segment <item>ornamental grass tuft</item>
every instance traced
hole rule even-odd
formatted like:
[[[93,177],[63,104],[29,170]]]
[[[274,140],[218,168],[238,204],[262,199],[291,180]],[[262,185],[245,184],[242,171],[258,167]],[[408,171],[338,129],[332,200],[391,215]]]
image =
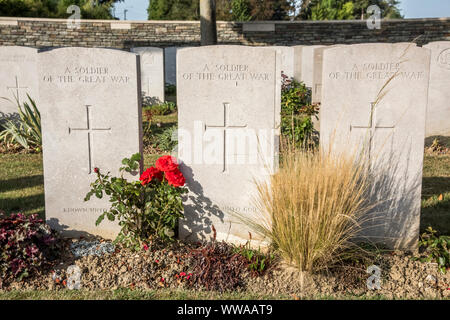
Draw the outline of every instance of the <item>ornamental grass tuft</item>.
[[[257,190],[254,202],[262,216],[245,221],[255,232],[269,239],[285,261],[303,271],[311,272],[330,267],[348,257],[349,252],[356,252],[357,245],[351,241],[360,233],[363,220],[370,208],[365,196],[369,186],[366,169],[355,156],[341,155],[332,155],[326,152],[291,149],[283,155],[279,170],[271,176],[270,182],[255,182]]]

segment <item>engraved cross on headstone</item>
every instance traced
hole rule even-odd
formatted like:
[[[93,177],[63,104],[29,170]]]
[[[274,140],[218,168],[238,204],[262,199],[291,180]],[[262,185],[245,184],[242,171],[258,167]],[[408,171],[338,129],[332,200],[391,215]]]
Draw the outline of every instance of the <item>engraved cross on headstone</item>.
[[[88,171],[90,175],[92,173],[93,151],[93,140],[94,132],[99,131],[109,131],[112,129],[110,128],[99,128],[91,127],[92,118],[91,115],[90,109],[91,105],[86,105],[87,123],[87,127],[85,128],[73,128],[69,127],[69,134],[71,134],[71,131],[84,131],[87,133],[88,143]]]
[[[14,89],[16,90],[16,97],[20,104],[20,99],[19,92],[20,94],[19,90],[22,89],[28,89],[28,87],[20,87],[18,78],[19,77],[15,76],[15,87],[7,87],[7,90]]]
[[[226,145],[226,139],[227,141],[226,134],[227,130],[234,129],[242,129],[247,127],[247,125],[242,125],[238,126],[238,125],[233,126],[228,124],[229,114],[229,109],[230,103],[225,102],[224,104],[223,102],[224,110],[224,123],[222,126],[210,125],[205,125],[205,129],[211,128],[214,129],[222,129],[223,131],[223,172],[226,172],[227,167],[226,160],[226,154],[227,150]]]
[[[371,110],[370,115],[369,122],[368,126],[350,125],[350,132],[354,129],[363,129],[368,130],[369,136],[368,148],[368,152],[369,162],[371,158],[371,154],[374,148],[374,143],[375,131],[379,129],[393,129],[396,127],[394,126],[378,126],[376,123],[376,102],[372,102],[371,105]]]

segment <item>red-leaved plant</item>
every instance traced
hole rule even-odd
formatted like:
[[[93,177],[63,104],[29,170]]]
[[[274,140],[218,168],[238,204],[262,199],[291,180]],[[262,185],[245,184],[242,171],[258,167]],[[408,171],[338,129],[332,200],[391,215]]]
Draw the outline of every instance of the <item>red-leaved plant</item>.
[[[55,234],[45,222],[36,215],[27,216],[21,213],[8,216],[0,213],[0,289],[2,286],[2,282],[16,278],[20,280],[40,268],[48,264],[59,256],[59,246]]]
[[[139,181],[129,181],[123,177],[123,173],[120,177],[111,177],[109,173],[103,175],[96,167],[97,180],[91,184],[91,189],[86,196],[85,201],[89,200],[92,195],[102,199],[104,193],[110,197],[111,207],[109,211],[103,213],[97,220],[96,225],[100,224],[105,217],[112,221],[117,220],[122,229],[115,241],[138,250],[147,240],[156,238],[165,241],[173,240],[178,219],[183,217],[182,194],[188,192],[184,186],[185,180],[174,157],[167,155],[159,158],[153,166],[145,170],[140,177]],[[137,172],[139,168],[140,154],[138,153],[129,158],[125,158],[122,162],[125,166],[120,168],[120,172]]]

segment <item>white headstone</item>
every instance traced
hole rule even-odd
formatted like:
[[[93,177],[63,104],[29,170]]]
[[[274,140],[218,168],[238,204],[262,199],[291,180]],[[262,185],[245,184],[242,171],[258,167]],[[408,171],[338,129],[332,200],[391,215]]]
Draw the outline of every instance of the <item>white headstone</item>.
[[[166,83],[173,85],[176,85],[176,59],[178,47],[168,47],[164,49],[164,53],[165,75],[165,79]]]
[[[323,68],[323,54],[324,50],[338,46],[342,45],[332,45],[330,46],[324,46],[313,49],[313,81],[311,93],[312,97],[312,103],[320,103],[321,101],[322,78]]]
[[[45,201],[46,219],[50,226],[72,236],[91,234],[99,235],[108,238],[114,238],[119,230],[119,225],[105,220],[96,228],[95,222],[99,215],[111,207],[107,195],[100,199],[93,197],[88,203],[83,201],[86,194],[90,189],[90,183],[97,179],[93,168],[98,167],[103,172],[118,176],[122,159],[142,150],[142,134],[140,92],[139,58],[136,54],[112,49],[88,48],[61,48],[39,53],[38,57],[39,73],[39,93],[42,118]],[[126,176],[131,179],[137,179],[138,177]]]
[[[293,78],[294,76],[294,48],[286,46],[270,46],[264,48],[269,48],[278,50],[280,54],[281,58],[281,69],[284,75],[285,74],[289,78]]]
[[[301,81],[305,83],[306,87],[312,88],[313,86],[314,61],[314,51],[316,48],[325,47],[321,45],[314,45],[312,46],[303,46],[301,49],[301,73],[299,81]],[[297,56],[296,59],[298,59]]]
[[[301,81],[302,57],[303,45],[302,45],[291,46],[294,50],[294,79],[298,81]]]
[[[446,136],[450,136],[450,41],[442,41],[438,42],[433,42],[423,46],[431,50],[430,81],[429,87],[426,132],[426,137],[439,135]]]
[[[187,179],[187,185],[190,191],[189,198],[185,205],[185,220],[180,221],[180,237],[190,240],[208,239],[213,236],[212,226],[217,230],[217,238],[234,242],[240,242],[249,240],[248,227],[238,223],[234,214],[249,216],[257,213],[251,199],[254,194],[253,178],[266,179],[277,166],[278,143],[280,116],[281,73],[280,58],[275,50],[262,50],[256,47],[236,46],[208,46],[178,50],[177,60],[177,95],[179,110],[179,157],[183,163],[181,167]]]
[[[28,100],[27,95],[28,93],[32,99],[36,101],[38,92],[37,84],[38,80],[36,68],[37,49],[27,47],[13,46],[0,46],[0,118],[7,117],[17,113],[18,110],[15,98],[17,97],[21,103]]]
[[[153,103],[160,103],[165,101],[165,92],[164,69],[164,50],[156,47],[137,47],[131,49],[131,51],[140,55],[141,84],[143,96],[148,99]]]
[[[331,145],[334,152],[350,153],[357,150],[366,152],[373,178],[370,198],[376,206],[367,217],[371,219],[364,226],[363,235],[372,241],[383,242],[392,247],[399,248],[413,248],[417,246],[419,231],[423,156],[424,148],[425,118],[428,86],[430,53],[428,49],[420,48],[412,44],[360,44],[326,49],[323,54],[323,78],[320,132],[321,146],[327,150]]]

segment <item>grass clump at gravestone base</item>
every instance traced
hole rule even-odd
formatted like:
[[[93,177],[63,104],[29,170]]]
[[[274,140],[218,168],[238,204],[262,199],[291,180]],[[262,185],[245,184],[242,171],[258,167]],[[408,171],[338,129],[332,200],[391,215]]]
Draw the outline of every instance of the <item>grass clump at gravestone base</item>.
[[[368,178],[365,168],[362,164],[356,164],[355,157],[345,155],[335,156],[328,153],[301,150],[292,148],[285,152],[278,171],[272,175],[269,182],[256,182],[257,193],[254,203],[260,214],[254,217],[237,216],[261,237],[269,240],[278,251],[284,260],[295,266],[301,271],[311,272],[329,268],[345,259],[349,259],[349,253],[360,254],[356,246],[351,240],[358,234],[365,215],[370,210],[365,201],[365,194],[369,187]]]

